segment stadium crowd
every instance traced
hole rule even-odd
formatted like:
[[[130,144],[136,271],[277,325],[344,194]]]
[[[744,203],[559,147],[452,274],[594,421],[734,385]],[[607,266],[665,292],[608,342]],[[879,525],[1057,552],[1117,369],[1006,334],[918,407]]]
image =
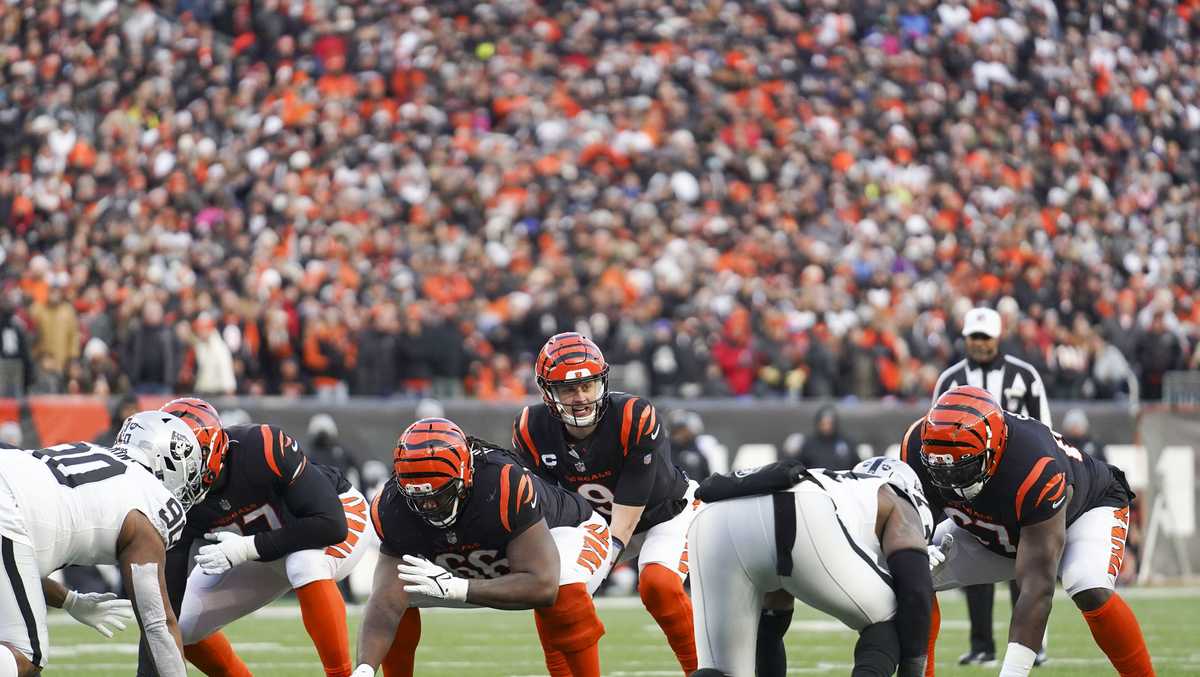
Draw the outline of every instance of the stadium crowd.
[[[183,0],[149,3],[13,0],[0,7],[0,394],[168,392],[521,398],[533,391],[529,364],[544,339],[557,331],[579,330],[595,338],[615,366],[618,383],[653,396],[928,397],[939,371],[956,356],[961,314],[975,304],[994,305],[1005,318],[1004,349],[1036,365],[1052,398],[1121,398],[1135,377],[1144,398],[1158,398],[1166,370],[1200,368],[1200,2],[1117,2],[1094,5],[1073,0],[852,2],[528,1],[465,2]]]

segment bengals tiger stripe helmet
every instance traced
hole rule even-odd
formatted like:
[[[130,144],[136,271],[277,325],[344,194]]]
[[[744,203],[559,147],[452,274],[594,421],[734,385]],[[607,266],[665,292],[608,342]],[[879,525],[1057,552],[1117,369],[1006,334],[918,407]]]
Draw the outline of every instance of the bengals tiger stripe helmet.
[[[201,480],[205,487],[212,486],[223,467],[229,444],[229,438],[223,427],[218,413],[214,406],[203,399],[186,397],[173,400],[160,407],[160,411],[172,414],[181,419],[190,426],[201,446],[203,464]]]
[[[473,457],[467,437],[458,425],[444,418],[425,418],[412,423],[399,437],[393,455],[396,483],[412,511],[434,527],[448,528],[455,522],[473,484]]]
[[[580,427],[590,426],[600,419],[607,404],[609,366],[597,345],[590,339],[574,332],[554,334],[542,347],[535,364],[536,380],[544,401],[552,415],[571,426]],[[598,381],[599,387],[594,399],[579,403],[564,403],[559,389],[585,384]]]
[[[987,481],[995,474],[1006,446],[1008,432],[1002,409],[988,391],[974,386],[959,386],[948,391],[939,397],[923,422],[921,437],[921,459],[934,485],[968,499],[977,495]]]

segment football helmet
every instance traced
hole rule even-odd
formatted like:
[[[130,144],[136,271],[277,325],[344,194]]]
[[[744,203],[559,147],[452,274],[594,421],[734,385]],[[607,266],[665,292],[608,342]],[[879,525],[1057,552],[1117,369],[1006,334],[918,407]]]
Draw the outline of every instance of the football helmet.
[[[208,489],[203,483],[203,455],[201,446],[191,428],[176,416],[160,411],[143,411],[135,414],[126,419],[116,438],[113,448],[114,453],[142,465],[164,484],[167,489],[179,500],[185,511],[204,499]]]
[[[988,479],[994,476],[1006,446],[1008,432],[1002,409],[989,392],[981,388],[970,386],[958,386],[939,396],[923,422],[921,433],[921,461],[929,473],[931,482],[940,489],[969,500],[979,494]]]
[[[425,418],[412,423],[400,436],[393,453],[393,462],[397,486],[414,512],[431,525],[440,528],[448,528],[454,524],[473,484],[473,457],[467,437],[458,425],[444,418]]]
[[[574,332],[558,333],[548,339],[540,351],[535,364],[536,380],[544,401],[553,416],[572,426],[587,427],[597,422],[603,414],[607,401],[609,366],[597,345],[590,339]],[[563,397],[571,389],[593,383],[598,383],[592,398],[579,402],[564,402]]]
[[[932,537],[934,526],[933,516],[919,479],[914,469],[901,460],[883,456],[877,456],[860,461],[852,470],[855,474],[875,476],[883,479],[916,508],[921,521],[924,534],[927,541]]]
[[[160,411],[172,414],[184,421],[192,430],[200,444],[204,460],[202,474],[203,483],[207,488],[214,483],[222,468],[229,445],[229,438],[223,427],[217,410],[207,401],[197,398],[184,397],[173,400],[162,406]]]

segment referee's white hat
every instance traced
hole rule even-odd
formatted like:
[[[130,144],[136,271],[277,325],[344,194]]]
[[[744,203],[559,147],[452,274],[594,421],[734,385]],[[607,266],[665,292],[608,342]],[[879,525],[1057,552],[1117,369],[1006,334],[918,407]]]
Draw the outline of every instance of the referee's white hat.
[[[998,338],[1001,333],[1001,317],[999,313],[991,308],[981,307],[976,307],[967,312],[964,318],[962,336],[969,336],[975,334],[984,334],[992,338]]]

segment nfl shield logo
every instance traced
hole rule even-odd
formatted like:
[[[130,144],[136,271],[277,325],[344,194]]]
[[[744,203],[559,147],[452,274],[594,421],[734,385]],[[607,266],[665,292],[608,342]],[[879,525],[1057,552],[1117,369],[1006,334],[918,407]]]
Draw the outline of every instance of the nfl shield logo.
[[[575,468],[580,472],[584,472],[585,470],[585,464],[581,461],[575,463]]]
[[[226,511],[230,510],[231,506],[230,502],[226,499],[222,498],[219,502],[219,506],[221,510]]]
[[[446,539],[448,543],[453,544],[457,543],[457,535],[453,532],[448,532],[446,535]]]

